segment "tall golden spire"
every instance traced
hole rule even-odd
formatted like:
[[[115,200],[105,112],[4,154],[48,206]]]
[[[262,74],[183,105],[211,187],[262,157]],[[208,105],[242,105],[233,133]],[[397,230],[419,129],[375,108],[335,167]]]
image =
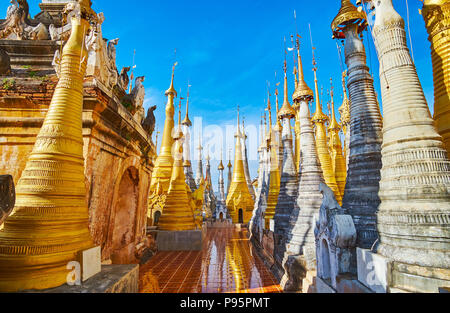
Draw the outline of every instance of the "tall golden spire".
[[[350,116],[350,102],[347,93],[346,84],[346,80],[345,80],[347,73],[345,70],[342,74],[343,101],[343,102],[339,109],[338,110],[340,114],[340,119],[342,127],[342,130],[344,134],[344,147],[343,151],[344,157],[347,160],[348,160],[349,153],[349,144],[350,136],[349,132]],[[348,164],[348,161],[347,162],[346,160],[346,164]]]
[[[331,122],[328,128],[328,130],[330,137],[330,150],[332,165],[333,170],[335,175],[335,179],[339,189],[339,191],[342,196],[344,195],[346,180],[347,173],[346,164],[342,151],[342,146],[341,141],[339,135],[341,128],[336,119],[335,114],[334,93],[334,89],[332,84],[332,80],[330,77],[331,89],[330,87],[331,107]],[[342,203],[339,204],[342,205]]]
[[[245,176],[242,152],[241,140],[242,136],[240,130],[239,108],[238,107],[237,116],[237,129],[235,137],[236,138],[235,151],[235,157],[233,175],[228,194],[226,204],[229,210],[233,223],[246,223],[250,220],[253,209],[254,202],[250,194]]]
[[[78,1],[80,10],[71,17],[72,28],[70,36],[62,52],[61,74],[45,118],[16,189],[17,199],[13,212],[5,221],[4,228],[0,233],[0,292],[13,292],[32,289],[39,290],[61,286],[66,283],[69,272],[67,268],[68,262],[77,261],[77,253],[93,247],[89,226],[89,216],[86,201],[83,149],[82,122],[83,92],[83,79],[86,71],[87,51],[84,43],[90,27],[89,21],[95,21],[97,15],[91,10],[89,1]]]
[[[150,190],[150,195],[155,191],[158,183],[164,194],[168,191],[173,165],[172,147],[174,143],[174,139],[172,136],[172,132],[174,128],[174,98],[177,97],[177,93],[174,87],[174,74],[177,63],[175,63],[172,68],[171,83],[169,89],[164,93],[168,98],[165,110],[166,115],[160,152],[155,163],[155,167],[153,171]]]
[[[191,87],[188,81],[187,97],[186,100],[186,115],[183,121],[182,120],[182,125],[184,125],[188,127],[191,127],[192,125],[192,123],[189,118],[189,96],[190,98],[189,92],[189,88]]]
[[[336,200],[340,203],[342,202],[342,197],[337,184],[333,170],[331,158],[328,150],[327,137],[325,126],[325,124],[328,120],[328,116],[323,113],[320,101],[319,95],[317,75],[317,65],[314,54],[314,47],[313,50],[313,67],[314,77],[316,96],[316,111],[311,121],[316,125],[316,145],[319,158],[322,167],[324,179],[326,183],[332,190],[336,196]]]
[[[179,231],[192,230],[196,229],[196,224],[190,198],[188,194],[182,160],[183,150],[183,137],[182,133],[179,133],[179,138],[176,138],[175,147],[174,163],[168,192],[163,212],[160,218],[158,225],[160,230],[169,231]]]

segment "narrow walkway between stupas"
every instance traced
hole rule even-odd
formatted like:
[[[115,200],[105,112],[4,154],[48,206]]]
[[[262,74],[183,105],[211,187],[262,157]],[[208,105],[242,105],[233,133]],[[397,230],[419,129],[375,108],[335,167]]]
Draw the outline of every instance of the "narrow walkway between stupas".
[[[248,237],[246,229],[239,230],[229,227],[227,228],[210,228],[204,241],[202,251],[170,252],[159,252],[146,264],[141,267],[140,274],[140,292],[147,293],[235,293],[269,293],[282,292],[274,277],[254,251]]]

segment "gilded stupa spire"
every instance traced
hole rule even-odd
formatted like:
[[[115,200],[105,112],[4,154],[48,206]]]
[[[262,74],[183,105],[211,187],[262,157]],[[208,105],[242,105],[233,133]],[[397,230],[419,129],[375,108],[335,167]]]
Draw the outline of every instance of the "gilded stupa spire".
[[[33,289],[40,290],[57,287],[66,283],[71,271],[67,264],[78,259],[78,254],[94,246],[89,229],[89,214],[86,202],[86,192],[84,168],[82,124],[83,94],[83,81],[86,71],[88,53],[85,42],[91,23],[97,23],[97,14],[90,8],[90,1],[78,0],[78,10],[71,11],[71,34],[62,51],[60,77],[43,123],[16,188],[16,200],[14,210],[4,223],[4,227],[0,232],[0,292],[14,292]]]
[[[342,196],[344,195],[347,173],[347,168],[345,159],[343,155],[341,142],[339,134],[341,127],[337,121],[335,115],[334,90],[332,83],[332,79],[330,78],[331,87],[330,90],[331,112],[331,122],[328,128],[330,139],[330,152],[333,170],[335,175],[336,182],[338,185],[339,191]]]
[[[190,198],[188,195],[187,186],[185,181],[186,179],[183,168],[183,161],[182,154],[183,156],[182,136],[175,141],[175,150],[173,170],[171,175],[170,184],[163,212],[158,223],[159,230],[168,231],[179,231],[192,230],[196,229],[196,224],[193,211],[190,202]]]
[[[345,38],[344,29],[350,24],[354,24],[358,26],[357,32],[360,33],[366,29],[367,25],[367,19],[366,14],[362,11],[358,10],[349,0],[341,0],[341,7],[337,15],[332,22],[331,26],[333,33],[333,38],[340,39]]]
[[[336,200],[340,203],[342,202],[342,197],[337,184],[334,173],[332,165],[332,161],[328,150],[327,137],[326,131],[325,124],[328,120],[328,116],[323,113],[322,107],[320,102],[317,75],[317,64],[315,58],[314,52],[315,48],[313,46],[313,65],[314,79],[316,95],[316,111],[311,121],[316,125],[316,142],[317,150],[321,165],[322,166],[323,174],[326,184],[330,187],[336,196]]]
[[[249,191],[245,175],[241,141],[242,137],[240,130],[240,123],[239,106],[237,112],[237,129],[235,137],[236,138],[235,151],[235,159],[232,179],[227,197],[226,204],[230,211],[230,213],[233,223],[247,223],[250,219],[253,208],[254,202]]]
[[[272,127],[270,127],[269,134],[270,138],[268,141],[268,146],[270,158],[270,167],[269,190],[267,200],[267,206],[264,217],[265,221],[265,228],[268,229],[270,228],[270,220],[274,218],[275,213],[275,209],[278,201],[278,197],[280,189],[280,168],[278,160],[278,155],[279,151],[277,143],[273,135]],[[272,126],[272,119],[270,97],[269,99],[267,109],[269,113],[269,122]]]
[[[184,120],[182,121],[182,125],[184,125],[188,127],[191,127],[192,125],[192,123],[189,118],[189,99],[190,95],[189,93],[189,89],[191,86],[188,81],[187,97],[186,98],[186,114]]]
[[[155,163],[155,167],[152,176],[152,181],[150,189],[151,190],[150,194],[155,193],[157,184],[160,184],[164,194],[169,189],[170,179],[172,173],[173,163],[172,148],[174,143],[174,139],[172,135],[172,132],[174,128],[174,114],[175,110],[174,105],[174,98],[177,97],[177,93],[174,87],[174,75],[177,62],[172,66],[172,71],[170,87],[165,93],[168,99],[165,110],[165,120],[162,140],[159,154]]]
[[[294,110],[289,102],[288,90],[287,69],[287,63],[285,58],[284,65],[284,98],[282,108],[277,112],[277,116],[279,121],[284,118],[288,118],[290,119],[295,117],[295,112]]]

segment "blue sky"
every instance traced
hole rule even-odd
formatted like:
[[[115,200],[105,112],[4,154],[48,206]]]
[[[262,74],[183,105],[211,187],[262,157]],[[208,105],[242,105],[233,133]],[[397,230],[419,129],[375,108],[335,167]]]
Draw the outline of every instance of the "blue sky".
[[[195,117],[203,118],[202,127],[210,125],[234,125],[236,118],[236,106],[239,105],[248,125],[258,125],[266,96],[266,81],[270,81],[272,87],[277,82],[282,82],[282,69],[284,57],[283,36],[290,43],[290,35],[296,32],[293,13],[296,9],[298,30],[303,38],[301,50],[306,81],[313,89],[313,75],[311,69],[311,47],[308,28],[310,22],[316,53],[318,68],[319,88],[323,85],[325,102],[330,76],[334,80],[336,108],[341,105],[341,68],[335,41],[331,39],[330,24],[340,8],[340,0],[316,2],[301,0],[270,1],[266,0],[191,1],[93,0],[93,8],[98,12],[104,12],[103,35],[109,39],[120,38],[117,50],[117,63],[119,70],[124,66],[132,65],[134,48],[136,51],[136,76],[146,76],[146,106],[157,105],[156,118],[161,134],[164,123],[165,91],[169,86],[172,65],[175,61],[174,50],[178,50],[176,57],[178,64],[175,77],[175,87],[185,98],[188,79],[191,84],[190,117],[193,122]],[[432,112],[433,108],[433,86],[430,47],[422,16],[417,12],[422,5],[420,0],[408,0],[412,42],[417,70]],[[375,86],[379,91],[378,62],[370,34],[365,33],[364,41],[367,47],[368,62],[375,78]],[[293,91],[293,55],[288,54],[289,96]],[[394,0],[394,6],[406,21],[407,17],[406,0]],[[29,0],[32,17],[40,11],[37,0]],[[217,160],[212,159],[213,183],[217,186]],[[251,176],[255,177],[257,173],[257,161],[250,161]],[[2,1],[0,9],[5,17],[8,1]],[[226,149],[233,145],[232,138],[228,138],[227,145]],[[279,78],[275,82],[275,70]],[[255,154],[253,147],[249,153]]]

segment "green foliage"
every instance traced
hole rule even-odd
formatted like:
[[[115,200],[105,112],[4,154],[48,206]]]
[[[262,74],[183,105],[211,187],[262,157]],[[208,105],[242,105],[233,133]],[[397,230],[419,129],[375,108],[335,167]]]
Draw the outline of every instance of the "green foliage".
[[[2,84],[2,85],[5,90],[9,90],[14,88],[16,85],[16,81],[13,79],[4,78]]]

